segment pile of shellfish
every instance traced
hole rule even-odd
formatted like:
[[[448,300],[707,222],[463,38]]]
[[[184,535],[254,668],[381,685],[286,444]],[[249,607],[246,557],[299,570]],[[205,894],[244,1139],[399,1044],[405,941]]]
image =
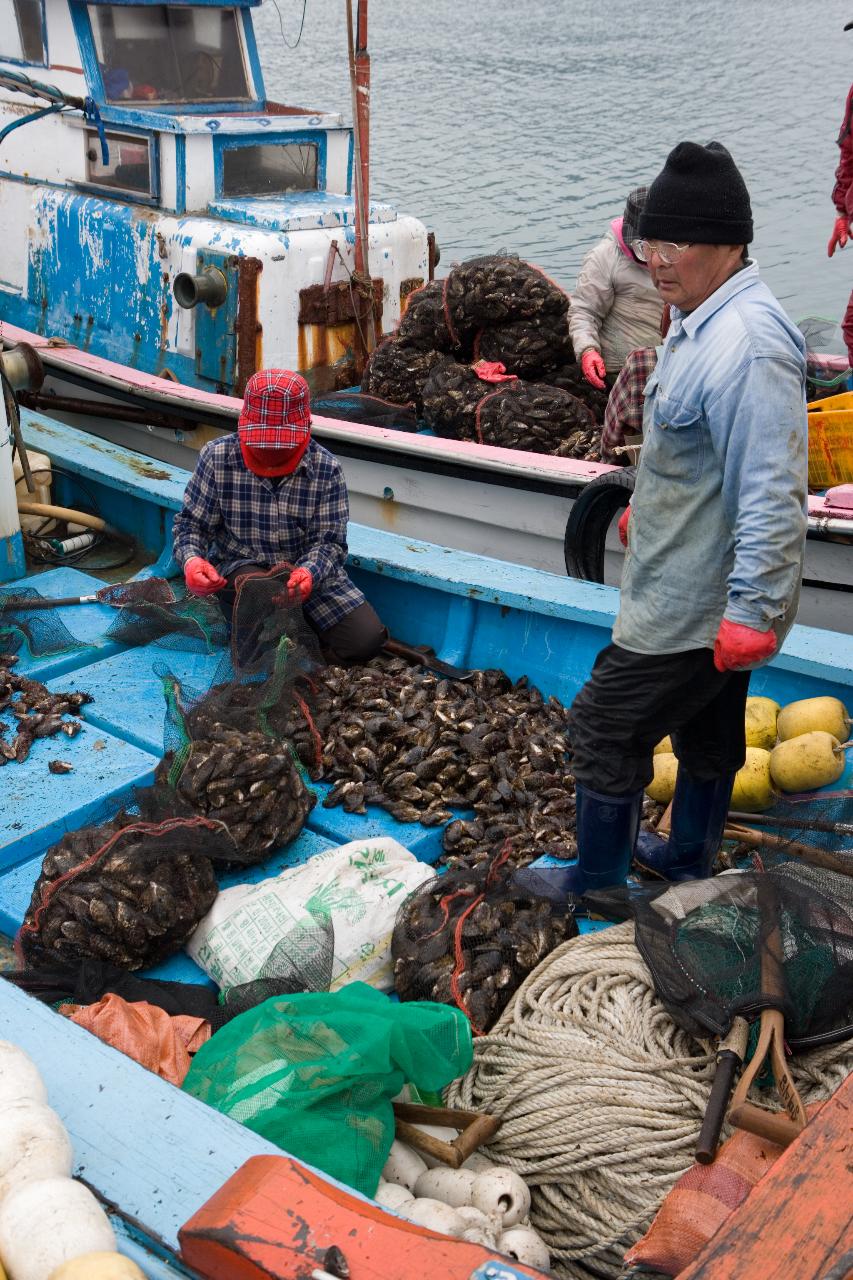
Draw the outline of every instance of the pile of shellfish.
[[[82,707],[92,701],[92,696],[83,692],[62,692],[52,693],[39,681],[14,672],[13,667],[17,660],[14,654],[0,654],[0,712],[7,711],[17,722],[16,734],[9,741],[3,740],[9,731],[8,723],[0,718],[0,767],[10,762],[23,763],[28,757],[33,744],[38,739],[63,734],[69,738],[75,737],[82,727],[79,719],[64,719],[65,715],[76,717]],[[50,763],[51,772],[67,772],[71,767],[59,761]]]
[[[332,784],[322,804],[361,814],[374,803],[401,821],[433,826],[447,824],[442,840],[448,860],[473,865],[489,858],[508,840],[514,862],[521,865],[546,852],[569,859],[574,856],[574,786],[568,769],[567,710],[556,698],[546,698],[523,677],[514,683],[501,670],[475,670],[468,680],[442,678],[393,656],[381,655],[366,665],[347,669],[331,665],[316,675],[310,703],[312,721],[309,725],[296,705],[280,728],[313,778]]]

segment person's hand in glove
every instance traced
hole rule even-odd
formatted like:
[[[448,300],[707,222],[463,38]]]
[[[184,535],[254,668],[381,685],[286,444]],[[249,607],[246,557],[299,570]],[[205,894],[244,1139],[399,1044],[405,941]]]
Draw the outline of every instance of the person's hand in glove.
[[[296,568],[291,574],[287,582],[287,591],[291,599],[304,603],[310,596],[313,586],[313,578],[311,572],[304,568]]]
[[[849,219],[843,215],[839,215],[836,219],[834,224],[832,233],[828,245],[828,256],[832,257],[835,251],[836,247],[844,248],[848,241],[850,233]]]
[[[603,358],[597,350],[591,348],[583,353],[580,363],[583,376],[592,386],[603,390],[605,386],[604,378],[606,370]]]
[[[714,664],[717,670],[721,672],[746,669],[769,657],[776,651],[777,643],[775,634],[772,630],[760,631],[742,624],[735,623],[723,618],[718,631],[714,647]]]
[[[199,596],[206,596],[214,593],[226,586],[226,579],[220,575],[214,566],[200,556],[194,556],[187,561],[184,567],[185,582],[189,591],[193,594]]]
[[[623,546],[627,548],[628,544],[628,529],[631,512],[630,504],[628,505],[623,512],[618,521],[618,532],[620,540]]]

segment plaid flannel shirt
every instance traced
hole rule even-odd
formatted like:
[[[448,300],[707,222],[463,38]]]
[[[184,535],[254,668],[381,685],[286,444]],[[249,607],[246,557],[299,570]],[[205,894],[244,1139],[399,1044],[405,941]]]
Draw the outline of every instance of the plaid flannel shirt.
[[[604,460],[615,460],[615,449],[624,444],[626,437],[633,435],[642,435],[644,404],[643,390],[657,364],[657,348],[651,347],[638,349],[630,353],[611,390],[606,407],[601,435],[601,452]]]
[[[340,463],[326,449],[312,440],[295,472],[278,484],[252,473],[244,463],[236,433],[209,442],[200,451],[198,463],[185,491],[183,507],[174,520],[174,555],[182,567],[192,555],[209,559],[225,577],[246,563],[272,565],[285,562],[310,570],[315,585],[303,611],[320,631],[328,630],[366,600],[343,570],[347,552],[348,495]]]

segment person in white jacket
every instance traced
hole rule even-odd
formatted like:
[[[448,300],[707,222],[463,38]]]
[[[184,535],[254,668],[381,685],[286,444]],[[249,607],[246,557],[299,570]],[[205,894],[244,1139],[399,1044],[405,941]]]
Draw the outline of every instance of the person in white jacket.
[[[661,340],[662,301],[653,284],[647,267],[634,254],[630,244],[638,235],[637,227],[648,189],[640,186],[629,193],[623,216],[613,220],[605,236],[584,256],[576,287],[571,296],[569,327],[576,358],[587,381],[599,390],[612,383],[632,350],[657,346]]]

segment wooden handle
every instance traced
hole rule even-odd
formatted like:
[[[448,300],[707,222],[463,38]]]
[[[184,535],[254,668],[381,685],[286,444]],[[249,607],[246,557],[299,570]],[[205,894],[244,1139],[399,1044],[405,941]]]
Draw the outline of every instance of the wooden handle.
[[[458,1168],[481,1145],[494,1136],[500,1126],[500,1120],[488,1114],[460,1109],[436,1108],[410,1103],[393,1103],[397,1136],[403,1141],[453,1168]],[[440,1140],[416,1127],[417,1122],[461,1129],[456,1139],[449,1143]]]
[[[750,1103],[744,1102],[730,1109],[728,1118],[732,1125],[760,1137],[786,1147],[797,1138],[802,1130],[785,1114],[778,1112],[769,1112]]]
[[[836,871],[842,874],[853,875],[853,863],[838,856],[814,846],[790,840],[764,832],[757,832],[738,825],[728,824],[724,830],[724,838],[756,847],[777,848],[794,857],[798,857],[815,865]]]
[[[715,1159],[720,1135],[735,1077],[740,1061],[734,1053],[727,1052],[720,1055],[711,1091],[696,1146],[696,1160],[702,1164],[711,1164]]]

